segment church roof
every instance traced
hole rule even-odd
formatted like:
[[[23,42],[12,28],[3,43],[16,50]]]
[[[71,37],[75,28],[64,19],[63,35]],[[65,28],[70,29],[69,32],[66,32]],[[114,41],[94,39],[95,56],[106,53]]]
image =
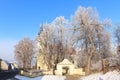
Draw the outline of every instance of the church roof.
[[[61,62],[57,64],[60,65],[75,65],[68,60],[69,59],[65,59]]]

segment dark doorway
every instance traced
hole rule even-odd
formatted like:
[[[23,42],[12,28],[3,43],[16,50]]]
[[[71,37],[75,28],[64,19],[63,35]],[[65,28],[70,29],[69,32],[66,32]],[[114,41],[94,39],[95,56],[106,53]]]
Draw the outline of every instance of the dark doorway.
[[[65,66],[66,67],[62,67],[62,75],[68,75],[69,73],[69,67]]]

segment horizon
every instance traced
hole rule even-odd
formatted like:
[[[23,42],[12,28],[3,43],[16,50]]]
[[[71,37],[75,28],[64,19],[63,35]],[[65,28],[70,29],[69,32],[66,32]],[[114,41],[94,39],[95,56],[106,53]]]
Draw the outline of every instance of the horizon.
[[[18,43],[19,41],[25,37],[29,37],[30,39],[34,40],[38,33],[40,28],[40,24],[47,23],[51,23],[56,17],[63,16],[67,19],[70,20],[71,16],[74,15],[79,6],[87,7],[91,7],[96,9],[99,15],[99,20],[101,21],[107,18],[112,20],[113,27],[111,27],[109,31],[111,31],[112,35],[111,36],[111,42],[114,43],[113,32],[114,29],[117,23],[118,25],[120,21],[119,22],[120,16],[119,17],[120,12],[119,10],[120,6],[119,3],[120,1],[116,0],[117,1],[107,1],[109,0],[103,1],[92,1],[94,0],[88,1],[82,0],[66,1],[62,0],[58,1],[53,0],[53,1],[46,0],[42,1],[36,0],[38,1],[33,1],[25,0],[27,1],[22,0],[18,1],[14,0],[10,1],[6,0],[1,0],[0,3],[0,12],[1,10],[0,17],[0,37],[1,35],[0,44],[1,44],[0,49],[0,58],[4,59],[8,61],[14,61],[14,45]]]

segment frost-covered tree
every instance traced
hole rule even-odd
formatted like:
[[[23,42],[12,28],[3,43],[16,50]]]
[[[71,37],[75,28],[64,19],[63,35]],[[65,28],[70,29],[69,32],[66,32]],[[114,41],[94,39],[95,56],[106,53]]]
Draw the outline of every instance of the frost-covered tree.
[[[79,56],[81,56],[77,58],[81,58],[80,59],[80,61],[82,60],[85,62],[80,62],[79,63],[84,65],[81,66],[86,66],[86,72],[88,73],[90,72],[90,68],[91,60],[95,60],[97,59],[101,60],[104,58],[108,57],[110,52],[109,48],[110,42],[110,33],[106,31],[106,26],[111,26],[111,22],[107,19],[104,21],[103,22],[99,20],[99,18],[98,14],[96,10],[90,7],[86,8],[82,7],[79,7],[78,9],[72,17],[71,21],[66,20],[63,16],[59,17],[56,18],[52,23],[48,24],[43,24],[37,38],[38,43],[41,45],[41,49],[39,49],[40,53],[39,51],[40,54],[44,54],[45,60],[50,69],[51,68],[52,68],[54,64],[56,66],[57,63],[61,61],[65,58],[71,59],[70,55],[71,55],[72,52],[71,51],[76,49],[74,48],[78,48],[82,51],[79,51],[77,55]],[[83,60],[85,56],[85,59],[87,58],[87,60]],[[84,56],[82,59],[81,57],[83,56]],[[81,53],[83,54],[78,54]],[[75,52],[77,51],[73,51]]]
[[[35,54],[33,41],[28,38],[26,38],[22,39],[22,40],[18,42],[19,43],[15,45],[14,54],[16,56],[14,56],[16,60],[18,63],[19,66],[20,64],[20,67],[25,68],[31,68],[32,66],[32,61],[33,59]]]
[[[90,7],[86,8],[82,7],[79,7],[72,19],[73,22],[72,23],[73,27],[74,39],[76,46],[79,46],[84,54],[87,54],[88,56],[86,64],[86,72],[88,75],[90,71],[90,67],[91,61],[95,52],[96,53],[101,56],[99,56],[100,59],[104,57],[105,57],[104,52],[107,52],[105,51],[109,50],[109,48],[110,36],[108,32],[106,32],[105,27],[106,26],[110,26],[107,24],[111,23],[107,20],[104,21],[106,22],[101,22],[99,19],[98,14],[96,10]]]
[[[118,56],[119,60],[118,62],[120,66],[120,25],[118,25],[116,30],[115,31],[116,45],[117,43],[118,48],[117,49],[117,53],[119,57]]]
[[[37,41],[41,47],[39,50],[40,55],[41,54],[44,54],[44,58],[45,62],[50,70],[51,69],[54,67],[56,67],[57,63],[61,62],[64,58],[68,58],[70,56],[68,56],[70,52],[70,48],[72,48],[71,45],[70,38],[72,37],[68,36],[71,34],[67,33],[70,31],[68,31],[69,25],[68,21],[62,16],[59,17],[58,17],[50,24],[43,24],[41,27],[41,29],[38,36],[37,37]]]
[[[118,46],[120,46],[120,25],[118,25],[116,30],[115,31],[115,36],[117,43]]]

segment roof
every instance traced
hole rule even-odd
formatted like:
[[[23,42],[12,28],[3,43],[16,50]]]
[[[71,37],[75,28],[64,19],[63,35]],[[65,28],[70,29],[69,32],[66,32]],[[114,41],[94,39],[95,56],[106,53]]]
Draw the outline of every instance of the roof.
[[[57,64],[60,65],[75,65],[68,60],[69,59],[65,59],[61,62]]]

